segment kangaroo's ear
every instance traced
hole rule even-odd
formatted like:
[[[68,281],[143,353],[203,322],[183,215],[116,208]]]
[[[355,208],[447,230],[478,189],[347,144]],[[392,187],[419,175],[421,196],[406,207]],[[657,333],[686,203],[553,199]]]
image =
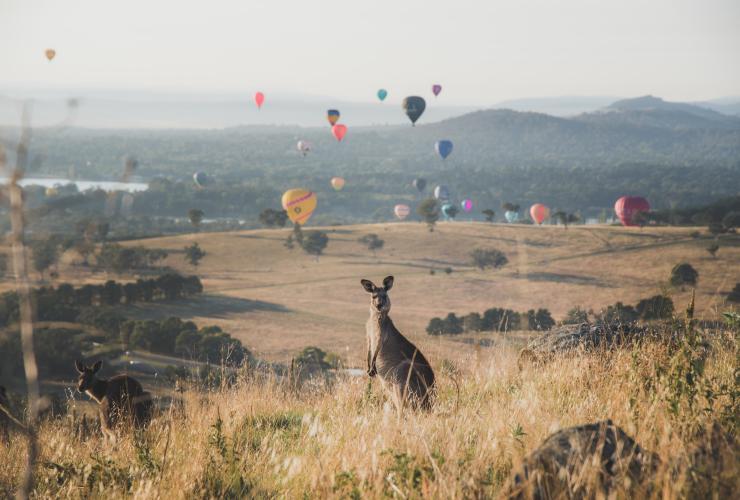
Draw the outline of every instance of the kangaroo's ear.
[[[94,373],[96,373],[101,369],[102,365],[102,360],[98,360],[92,367],[93,374]]]
[[[394,281],[394,277],[392,276],[388,276],[383,280],[383,284],[386,291],[388,291],[392,288]]]
[[[372,294],[376,287],[375,286],[372,282],[372,281],[365,279],[361,279],[361,283],[365,291]]]
[[[85,367],[83,362],[79,360],[76,360],[75,363],[75,367],[79,374],[84,373],[84,369]]]

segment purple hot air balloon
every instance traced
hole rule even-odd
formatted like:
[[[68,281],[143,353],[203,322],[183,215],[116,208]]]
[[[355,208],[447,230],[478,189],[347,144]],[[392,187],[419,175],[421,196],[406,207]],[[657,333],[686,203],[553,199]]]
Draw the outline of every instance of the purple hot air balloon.
[[[439,95],[442,89],[442,86],[438,84],[434,84],[432,87],[432,91],[436,98]]]

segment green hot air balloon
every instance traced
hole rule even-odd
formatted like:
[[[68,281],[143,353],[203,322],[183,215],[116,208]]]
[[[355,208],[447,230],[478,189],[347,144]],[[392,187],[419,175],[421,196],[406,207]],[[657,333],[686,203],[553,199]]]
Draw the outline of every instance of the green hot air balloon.
[[[403,101],[402,106],[406,114],[411,121],[413,126],[419,118],[420,118],[424,111],[426,106],[426,102],[422,97],[416,96],[408,96]]]

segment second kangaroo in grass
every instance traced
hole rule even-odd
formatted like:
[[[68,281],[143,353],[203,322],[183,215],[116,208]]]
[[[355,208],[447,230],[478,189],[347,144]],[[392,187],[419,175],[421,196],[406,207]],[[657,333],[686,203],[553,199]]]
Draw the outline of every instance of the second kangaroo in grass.
[[[125,375],[118,375],[106,380],[95,376],[102,366],[102,361],[97,361],[93,366],[86,366],[82,361],[75,361],[75,367],[79,373],[78,390],[89,395],[99,404],[101,429],[106,436],[115,439],[115,431],[117,427],[126,430],[143,427],[150,421],[153,405],[150,394],[144,391],[140,383],[132,377]]]
[[[370,377],[378,375],[383,385],[391,394],[396,406],[399,411],[408,403],[413,408],[419,407],[425,410],[430,410],[435,386],[435,376],[429,363],[416,346],[402,335],[394,325],[389,316],[391,305],[387,292],[392,288],[394,280],[393,276],[388,276],[383,281],[383,287],[377,287],[372,281],[364,279],[360,281],[365,291],[371,294],[370,307],[370,316],[366,324],[367,342],[367,372]]]

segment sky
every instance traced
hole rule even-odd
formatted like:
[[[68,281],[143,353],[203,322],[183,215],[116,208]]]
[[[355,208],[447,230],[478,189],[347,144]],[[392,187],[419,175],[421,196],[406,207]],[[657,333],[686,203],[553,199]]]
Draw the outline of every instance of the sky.
[[[269,95],[309,95],[370,102],[380,87],[388,89],[390,102],[399,102],[404,95],[428,93],[432,83],[442,83],[446,105],[487,105],[509,99],[540,96],[593,95],[635,96],[653,94],[669,100],[690,101],[740,95],[740,5],[738,0],[312,0],[129,0],[122,2],[95,0],[0,0],[0,86],[19,88],[133,89],[179,94],[210,94],[263,91]],[[43,54],[48,46],[57,50],[57,57],[49,64]]]

